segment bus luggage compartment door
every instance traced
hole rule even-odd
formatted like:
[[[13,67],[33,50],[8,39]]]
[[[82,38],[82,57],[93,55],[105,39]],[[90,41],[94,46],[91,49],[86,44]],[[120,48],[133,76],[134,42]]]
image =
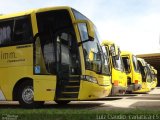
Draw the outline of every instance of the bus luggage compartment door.
[[[53,75],[47,76],[40,75],[39,77],[38,74],[34,80],[34,87],[33,85],[34,89],[34,101],[53,101],[55,96],[56,86],[56,76],[51,76]]]

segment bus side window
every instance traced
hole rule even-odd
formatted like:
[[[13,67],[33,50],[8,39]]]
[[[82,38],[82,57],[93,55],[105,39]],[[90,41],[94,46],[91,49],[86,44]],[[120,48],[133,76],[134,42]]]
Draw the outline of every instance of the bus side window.
[[[4,21],[0,22],[0,45],[8,45],[10,43],[12,36],[13,21],[14,20],[6,20],[8,21]]]
[[[31,43],[33,39],[32,28],[31,24],[31,20],[30,20],[29,16],[25,16],[21,17],[13,18],[11,19],[2,21],[1,23],[0,21],[0,45],[3,46],[8,46],[13,45],[24,44]]]
[[[12,43],[17,43],[15,44],[20,43],[20,44],[23,43],[28,43],[32,41],[32,35],[33,37],[32,33],[31,22],[29,18],[30,17],[26,17],[18,19],[17,18],[14,22],[13,35]]]

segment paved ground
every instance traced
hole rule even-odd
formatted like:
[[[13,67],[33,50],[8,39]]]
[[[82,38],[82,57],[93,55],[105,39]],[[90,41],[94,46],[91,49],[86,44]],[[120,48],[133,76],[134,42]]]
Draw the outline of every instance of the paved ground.
[[[65,106],[60,106],[56,104],[54,103],[56,102],[49,102],[45,103],[44,108],[57,108],[74,109],[84,109],[99,110],[103,110],[118,109],[133,108],[151,109],[153,110],[160,109],[160,88],[157,87],[157,88],[146,94],[127,94],[122,96],[118,96],[108,97],[100,100],[94,101],[76,101],[72,102],[69,104]],[[0,108],[20,108],[19,104],[16,102],[8,102],[0,101]]]
[[[77,103],[87,107],[88,105],[91,106],[87,109],[104,110],[116,109],[120,108],[119,109],[127,108],[131,108],[135,109],[133,108],[146,109],[151,109],[153,110],[160,109],[160,88],[157,88],[148,93],[144,94],[127,94],[122,96],[118,96],[108,97],[102,100],[97,101],[93,101],[77,102],[71,104],[77,104]]]

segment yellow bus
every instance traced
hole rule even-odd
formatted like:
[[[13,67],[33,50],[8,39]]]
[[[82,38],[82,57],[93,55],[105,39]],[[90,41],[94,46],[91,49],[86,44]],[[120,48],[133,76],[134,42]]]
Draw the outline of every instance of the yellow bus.
[[[121,53],[120,49],[114,42],[106,40],[102,41],[102,49],[107,49],[105,50],[110,52],[108,54],[106,51],[106,55],[110,57],[107,58],[110,63],[110,70],[112,74],[112,86],[111,95],[113,95],[124,94],[127,89],[127,77],[125,72],[124,67],[120,53]]]
[[[102,49],[99,43],[99,39],[96,28],[90,20],[82,14],[74,9],[66,6],[61,7],[53,7],[36,9],[18,13],[0,16],[0,100],[13,101],[19,101],[20,104],[25,107],[36,107],[36,106],[44,103],[44,101],[55,101],[59,104],[66,104],[74,100],[90,100],[105,97],[111,92],[111,79],[108,64],[104,58]],[[92,60],[89,55],[92,50],[95,53]]]
[[[151,88],[153,89],[157,86],[158,82],[157,77],[157,70],[152,66],[150,67],[152,78],[152,83]]]
[[[152,82],[152,78],[150,69],[149,69],[145,60],[141,58],[137,58],[139,67],[140,69],[141,74],[142,78],[142,88],[140,90],[134,91],[140,93],[145,93],[151,91],[152,86],[151,88]]]
[[[124,51],[122,51],[121,54],[124,65],[125,71],[127,75],[127,83],[128,85],[127,92],[132,92],[138,90],[140,90],[142,86],[142,79],[141,74],[139,68],[138,62],[136,56],[130,52]]]

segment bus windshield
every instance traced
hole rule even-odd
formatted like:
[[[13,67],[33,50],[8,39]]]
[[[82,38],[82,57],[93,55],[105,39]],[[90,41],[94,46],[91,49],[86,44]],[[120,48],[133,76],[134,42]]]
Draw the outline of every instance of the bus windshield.
[[[124,68],[126,73],[130,73],[130,61],[128,57],[122,57]]]
[[[137,72],[139,72],[139,68],[136,56],[132,55],[134,56],[131,58],[133,58],[133,62],[134,70]]]
[[[103,53],[102,49],[99,42],[100,40],[98,33],[96,29],[96,27],[94,27],[95,34],[94,41],[90,41],[83,43],[83,50],[85,62],[85,67],[87,70],[91,70],[99,73],[104,73],[109,74],[109,69],[106,64],[109,64],[107,63],[106,62]],[[81,41],[85,41],[86,39],[90,39],[86,37],[88,36],[87,30],[83,23],[79,23],[81,24],[78,24],[79,31],[80,33]],[[89,19],[77,11],[73,9],[72,10],[74,14],[75,18],[75,19],[80,20],[86,20],[90,21]]]
[[[146,79],[146,74],[148,73],[145,72],[146,66],[143,66],[141,62],[139,60],[138,63],[142,77],[143,79],[141,80],[145,81]]]
[[[120,71],[124,71],[123,62],[122,64],[122,59],[119,54],[117,58],[117,56],[112,56],[113,67],[118,70]]]
[[[146,81],[148,82],[152,82],[153,78],[153,76],[149,66],[147,64],[146,67],[146,71],[147,69],[146,74]]]
[[[110,69],[108,62],[109,64],[109,54],[105,46],[102,46],[103,55],[104,59],[104,64],[103,62],[104,66],[102,66],[102,71],[105,71],[104,74],[105,72],[109,74],[110,73],[109,69],[110,71],[109,67]]]

